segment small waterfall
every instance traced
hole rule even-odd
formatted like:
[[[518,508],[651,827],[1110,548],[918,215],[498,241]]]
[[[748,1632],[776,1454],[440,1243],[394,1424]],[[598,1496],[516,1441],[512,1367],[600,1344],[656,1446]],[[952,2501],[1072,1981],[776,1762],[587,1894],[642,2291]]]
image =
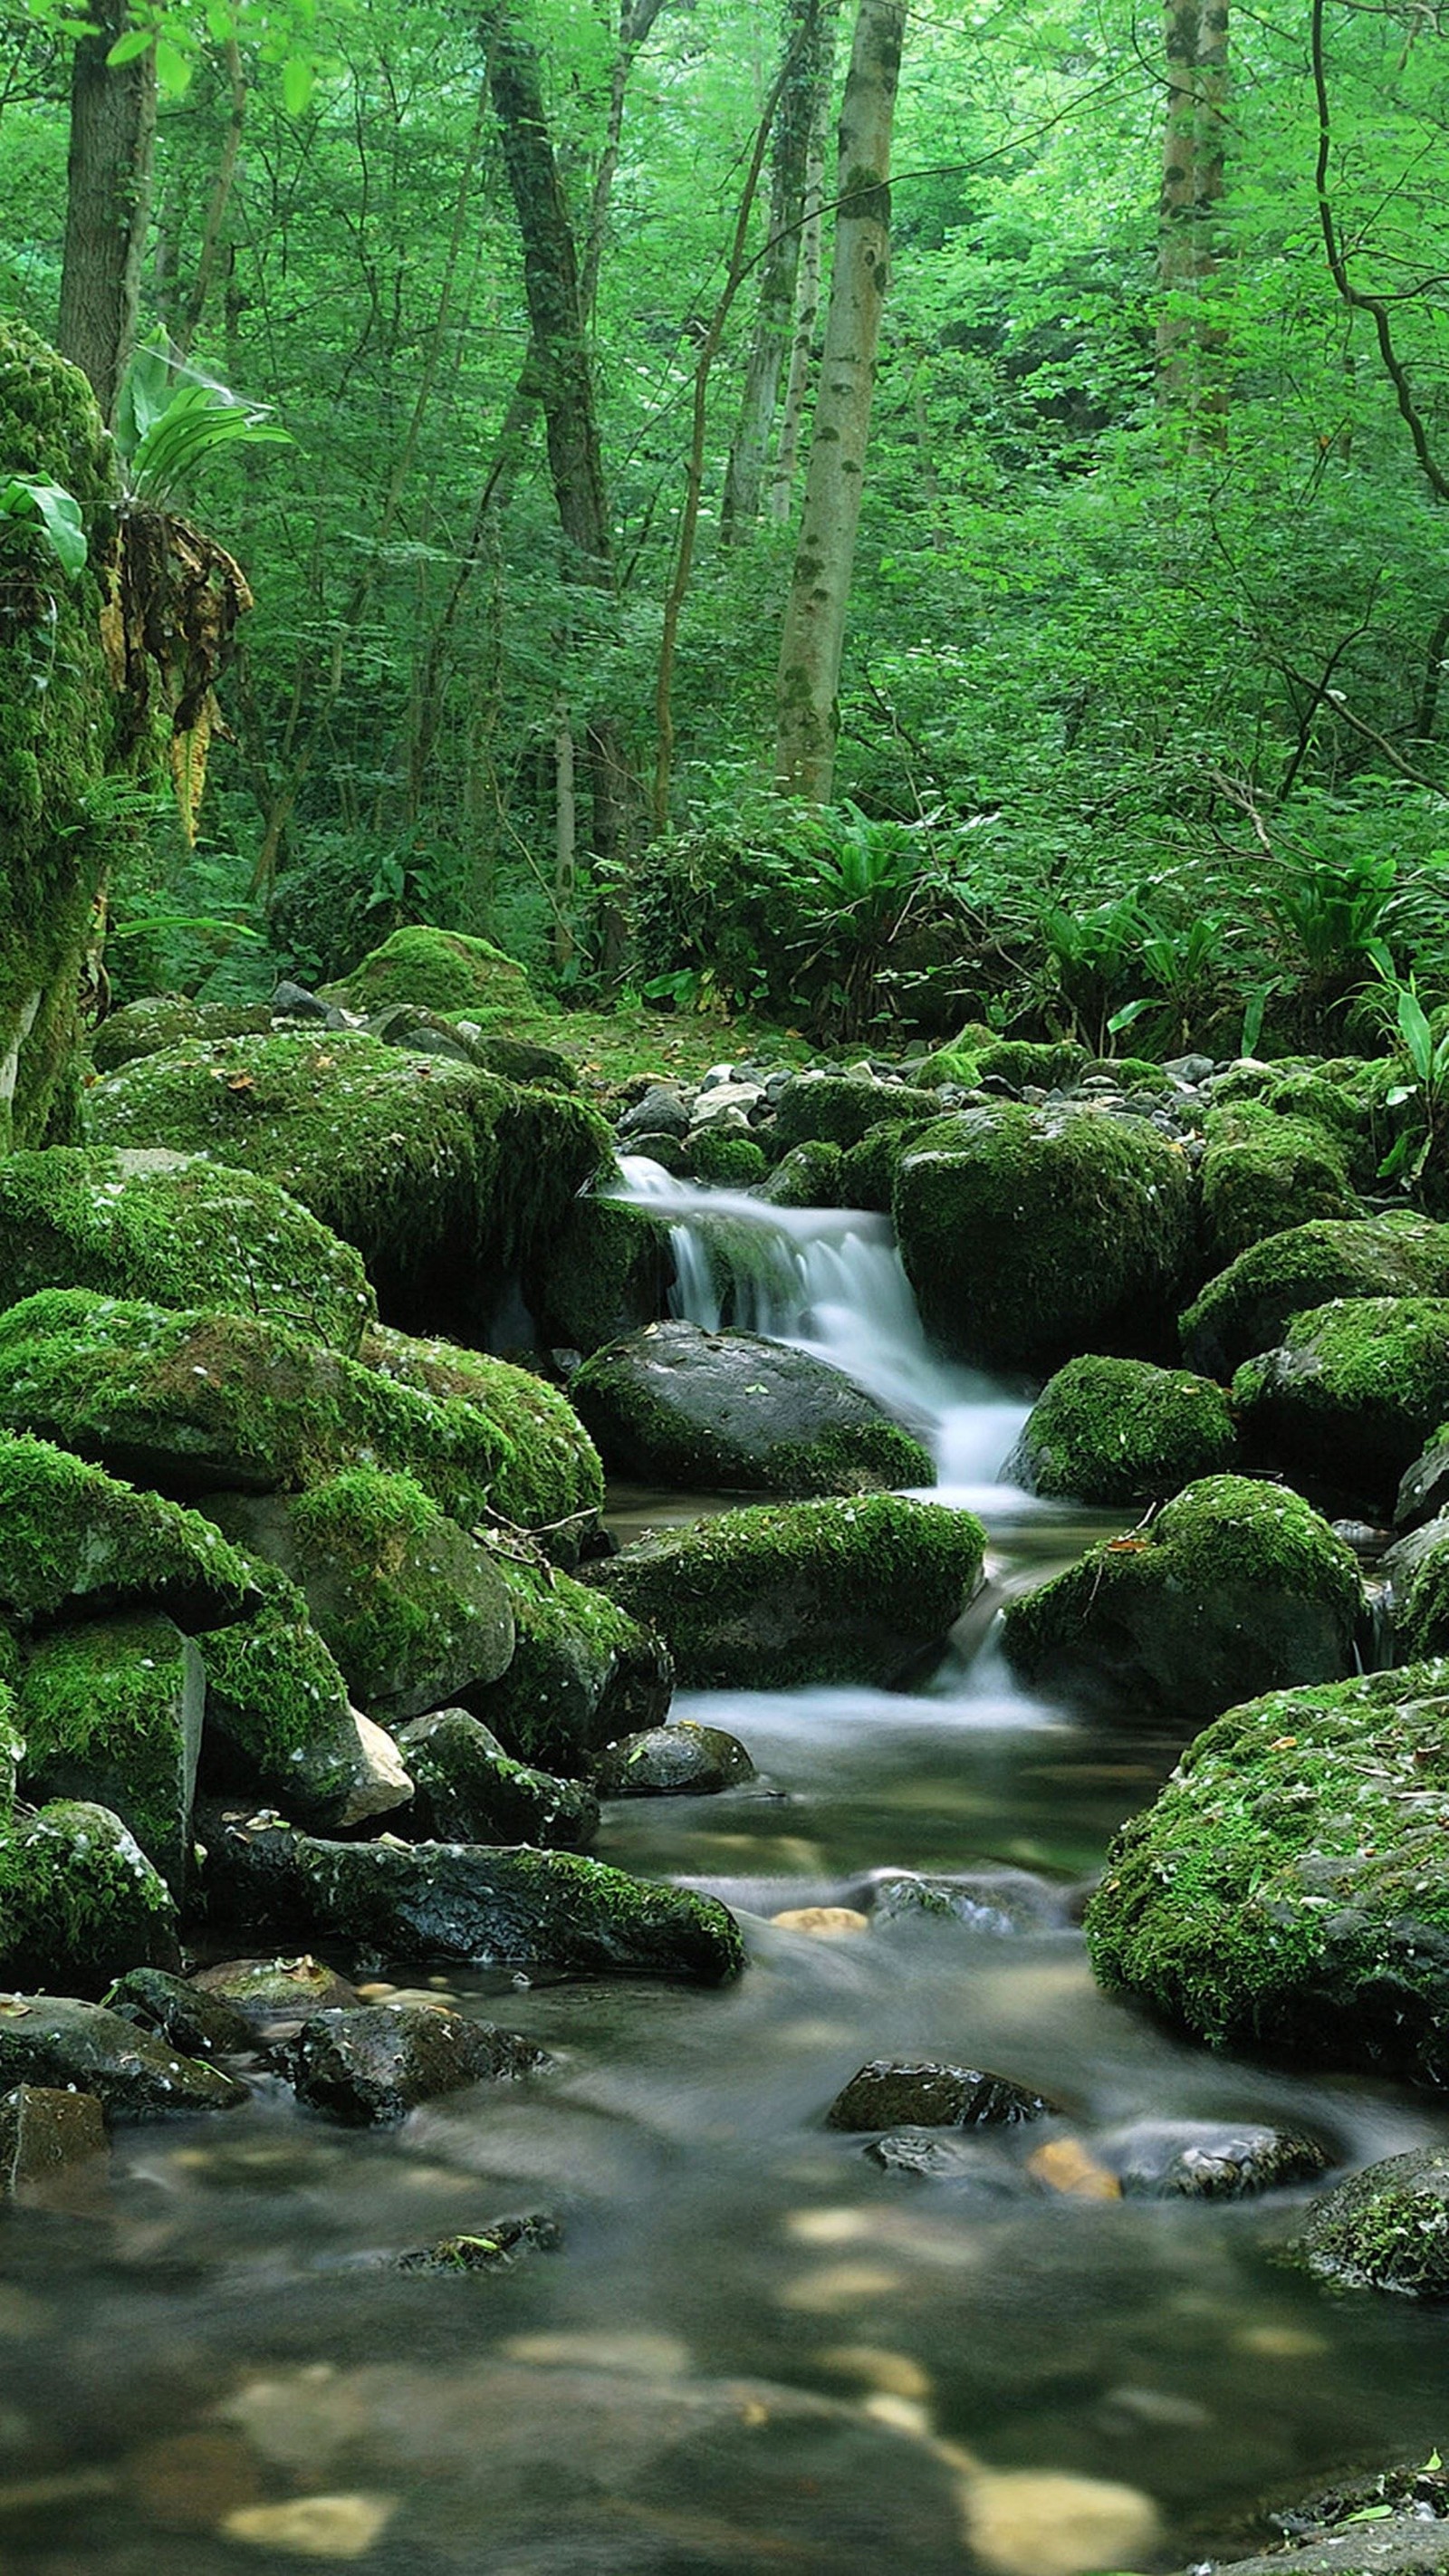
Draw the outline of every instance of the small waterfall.
[[[1030,1407],[978,1373],[943,1361],[929,1348],[888,1218],[863,1211],[776,1209],[743,1192],[708,1188],[676,1178],[645,1157],[624,1157],[620,1194],[668,1218],[677,1280],[671,1302],[674,1313],[708,1330],[719,1330],[727,1307],[732,1325],[811,1352],[867,1388],[932,1451],[938,1469],[937,1497],[982,1510],[992,1503],[1019,1508],[1024,1498],[998,1478]]]

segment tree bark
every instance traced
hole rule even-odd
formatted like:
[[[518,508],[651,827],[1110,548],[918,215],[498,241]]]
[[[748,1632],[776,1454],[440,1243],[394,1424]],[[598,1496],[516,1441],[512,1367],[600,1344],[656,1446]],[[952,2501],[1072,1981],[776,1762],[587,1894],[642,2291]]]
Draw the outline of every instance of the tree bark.
[[[785,19],[783,85],[775,119],[769,234],[761,262],[759,309],[723,491],[720,542],[731,545],[758,518],[771,433],[794,322],[811,136],[818,119],[822,68],[828,78],[827,29],[831,0],[790,0]]]
[[[808,147],[802,215],[800,260],[790,363],[775,459],[770,478],[766,506],[769,520],[782,527],[788,523],[792,508],[801,429],[812,370],[821,296],[824,183],[827,132],[834,45],[835,16],[833,0],[825,31],[825,53]]]
[[[1187,416],[1202,443],[1217,443],[1227,402],[1224,330],[1210,318],[1207,291],[1218,266],[1217,220],[1226,185],[1229,0],[1165,0],[1165,38],[1167,97],[1159,219],[1159,314],[1156,337],[1159,397],[1167,408]]]
[[[77,42],[72,74],[66,216],[57,343],[60,353],[85,372],[107,424],[113,420],[120,383],[135,335],[142,259],[150,209],[156,109],[154,48],[113,69],[105,59],[127,23],[126,0],[90,0],[89,14],[96,31]]]
[[[593,323],[600,274],[609,225],[609,214],[621,147],[627,85],[634,62],[668,0],[621,0],[617,43],[611,74],[605,140],[594,182],[581,279],[580,301],[584,322]]]
[[[781,792],[821,803],[830,801],[838,721],[836,703],[861,501],[880,321],[888,279],[890,224],[889,175],[892,128],[904,28],[905,0],[860,0],[840,124],[835,251],[803,515],[783,633],[777,680],[776,782]]]

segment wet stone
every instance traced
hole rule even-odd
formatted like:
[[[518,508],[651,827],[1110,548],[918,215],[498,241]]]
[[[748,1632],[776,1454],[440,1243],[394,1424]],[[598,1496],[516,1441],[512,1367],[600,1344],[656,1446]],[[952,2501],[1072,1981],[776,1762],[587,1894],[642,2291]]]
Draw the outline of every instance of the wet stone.
[[[999,1937],[1058,1927],[1066,1917],[1062,1898],[1043,1881],[1024,1871],[1005,1870],[962,1874],[885,1873],[876,1882],[872,1921],[878,1926],[919,1921],[954,1922],[969,1931]]]
[[[1031,2189],[1019,2171],[988,2148],[968,2140],[921,2129],[904,2129],[870,2142],[863,2151],[866,2157],[886,2171],[949,2184],[975,2198],[1021,2198]]]
[[[726,1731],[685,1719],[619,1739],[602,1752],[595,1769],[595,1784],[600,1798],[714,1794],[756,1778],[755,1766],[743,1743]]]
[[[1047,2099],[991,2072],[928,2061],[915,2062],[875,2060],[860,2069],[825,2113],[828,2128],[851,2131],[891,2131],[900,2127],[959,2128],[1014,2125],[1047,2116],[1059,2108]]]
[[[561,2223],[546,2212],[498,2220],[476,2232],[460,2233],[398,2257],[396,2268],[402,2272],[448,2275],[494,2271],[511,2267],[520,2257],[535,2251],[557,2252],[564,2241]]]
[[[1433,2301],[1449,2300],[1449,2149],[1430,2146],[1375,2163],[1336,2188],[1316,2205],[1290,2251],[1312,2274],[1346,2288],[1375,2289]]]
[[[16,2204],[77,2212],[92,2204],[105,2175],[109,2152],[101,2103],[91,2094],[20,2083],[0,2098],[0,2199]]]
[[[206,2058],[248,2052],[254,2045],[254,2025],[220,1994],[205,1990],[196,1983],[159,1968],[136,1968],[118,1980],[106,1999],[109,2009],[141,2028],[152,2031],[189,2056]]]
[[[92,2003],[40,1994],[0,1998],[0,2085],[30,2085],[94,2095],[108,2118],[132,2118],[238,2108],[250,2098],[246,2086],[218,2068],[185,2056],[111,2011]]]
[[[352,2010],[328,2010],[311,2017],[288,2044],[280,2060],[302,2102],[313,2110],[352,2126],[382,2125],[403,2119],[416,2106],[482,2081],[515,2077],[548,2062],[546,2053],[521,2036],[449,2011],[418,2005],[389,2003]]]
[[[285,1958],[245,1959],[221,1963],[198,1973],[189,1982],[198,1993],[222,2000],[256,2032],[275,2036],[281,2026],[298,2026],[311,2015],[327,2009],[355,2007],[359,2000],[354,1987],[310,1954]]]
[[[1333,2161],[1326,2149],[1308,2136],[1263,2125],[1180,2122],[1139,2122],[1093,2141],[1096,2155],[1119,2179],[1124,2196],[1212,2198],[1239,2198],[1318,2178]]]
[[[415,1720],[399,1731],[398,1739],[416,1785],[416,1798],[408,1821],[413,1831],[429,1838],[465,1844],[524,1843],[578,1850],[592,1844],[598,1828],[598,1801],[591,1788],[512,1759],[489,1728],[463,1708],[443,1708]]]

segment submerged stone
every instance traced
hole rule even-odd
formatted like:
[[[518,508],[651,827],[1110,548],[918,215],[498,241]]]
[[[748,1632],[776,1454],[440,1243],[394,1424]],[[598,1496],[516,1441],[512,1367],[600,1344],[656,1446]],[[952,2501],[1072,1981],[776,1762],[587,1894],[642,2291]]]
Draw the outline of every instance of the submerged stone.
[[[417,2105],[486,2080],[514,2077],[547,2063],[546,2053],[522,2037],[452,2011],[385,2002],[371,2007],[326,2010],[307,2019],[285,2049],[282,2063],[301,2101],[313,2110],[348,2125],[381,2125],[401,2120]]]
[[[1031,2185],[1023,2173],[991,2149],[975,2141],[926,2129],[904,2129],[870,2141],[863,2151],[866,2157],[884,2170],[947,2184],[975,2199],[1020,2199],[1031,2192]]]
[[[1118,2178],[1125,2196],[1207,2199],[1238,2198],[1317,2179],[1333,2162],[1327,2151],[1312,2137],[1263,2125],[1175,2121],[1141,2121],[1094,2139],[1094,2152]]]
[[[109,2153],[101,2102],[92,2094],[22,2082],[0,2097],[0,2200],[15,2205],[66,2211],[82,2210],[93,2202],[98,2183],[104,2179]]]
[[[861,2068],[831,2104],[825,2116],[827,2127],[843,2130],[895,2130],[902,2127],[955,2129],[1015,2125],[1047,2116],[1057,2108],[1048,2099],[993,2073],[942,2063],[877,2060]]]
[[[875,1877],[871,1919],[875,1927],[922,1922],[952,1923],[968,1931],[1001,1938],[1060,1926],[1067,1915],[1063,1896],[1041,1879],[1023,1871],[1006,1869],[963,1873],[882,1872]]]
[[[454,2235],[398,2257],[396,2267],[399,2271],[447,2276],[508,2269],[517,2260],[533,2251],[553,2252],[561,2249],[564,2231],[559,2221],[545,2212],[499,2219],[475,2232]]]
[[[311,2016],[325,2011],[358,2009],[361,2000],[353,1986],[310,1953],[291,1957],[224,1961],[197,1973],[188,1983],[206,2004],[221,2003],[254,2033],[276,2034],[279,2028],[298,2025]]]

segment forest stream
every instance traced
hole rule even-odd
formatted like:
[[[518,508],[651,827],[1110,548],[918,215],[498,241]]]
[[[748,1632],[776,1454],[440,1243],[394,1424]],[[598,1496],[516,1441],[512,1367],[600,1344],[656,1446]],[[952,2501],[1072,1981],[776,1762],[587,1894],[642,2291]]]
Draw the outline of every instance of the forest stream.
[[[1021,1693],[992,1648],[992,1604],[1118,1522],[1026,1499],[999,1480],[1025,1401],[930,1358],[884,1219],[782,1212],[678,1183],[636,1161],[625,1187],[677,1203],[679,1303],[709,1325],[710,1274],[687,1239],[700,1212],[740,1214],[766,1236],[743,1322],[814,1349],[881,1390],[930,1436],[946,1500],[981,1513],[991,1534],[987,1585],[939,1670],[902,1693],[853,1688],[687,1694],[675,1708],[740,1736],[760,1776],[723,1796],[622,1801],[605,1810],[603,1857],[722,1896],[745,1924],[751,1968],[723,1991],[460,1972],[431,1984],[543,2041],[558,2063],[545,2083],[445,2097],[388,2133],[321,2126],[268,2078],[223,2132],[191,2122],[119,2132],[107,2203],[13,2240],[0,2299],[0,2564],[20,2576],[145,2576],[363,2555],[376,2576],[793,2569],[856,2572],[1167,2568],[1262,2539],[1262,2505],[1443,2440],[1449,2371],[1440,2318],[1410,2300],[1335,2298],[1276,2259],[1306,2196],[1291,2189],[1237,2202],[1099,2194],[1112,2139],[1131,2123],[1267,2124],[1312,2136],[1352,2166],[1449,2135],[1433,2101],[1370,2079],[1281,2072],[1180,2044],[1093,1988],[1074,1917],[1119,1821],[1150,1799],[1181,1747],[1148,1727],[1091,1723]],[[866,2060],[917,2056],[991,2070],[1048,2096],[1053,2116],[955,2145],[938,2174],[885,2169],[823,2114]],[[393,2268],[399,2248],[515,2212],[557,2218],[564,2242],[488,2279],[412,2279]],[[969,1878],[945,1913],[880,1905],[901,1872]],[[619,1530],[697,1513],[711,1498],[619,1493]],[[823,1906],[858,1918],[831,1938],[777,1918]]]

